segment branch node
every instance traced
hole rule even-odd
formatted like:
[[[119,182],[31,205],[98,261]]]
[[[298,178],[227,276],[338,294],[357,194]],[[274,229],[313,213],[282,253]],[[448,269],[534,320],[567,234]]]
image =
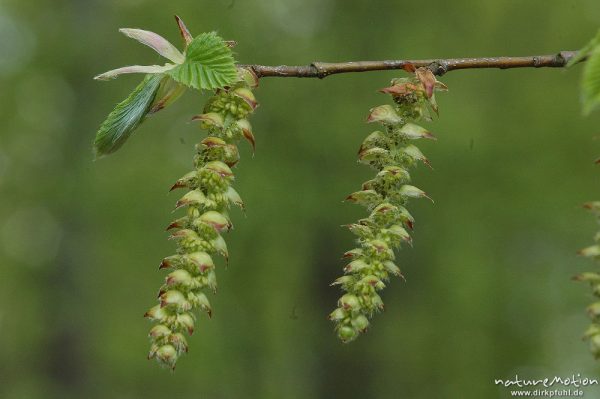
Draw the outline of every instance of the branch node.
[[[250,70],[251,72],[255,74],[258,79],[259,79],[263,76],[260,70],[254,65],[246,65],[242,66],[239,67],[243,68],[246,68]]]
[[[562,65],[566,65],[570,59],[574,56],[575,52],[571,51],[560,51],[556,56],[556,60]]]
[[[448,64],[443,60],[436,60],[435,62],[431,63],[428,67],[434,75],[441,76],[448,72]]]
[[[310,64],[316,71],[316,76],[320,79],[327,77],[330,73],[325,65],[325,63],[318,62],[314,62]]]

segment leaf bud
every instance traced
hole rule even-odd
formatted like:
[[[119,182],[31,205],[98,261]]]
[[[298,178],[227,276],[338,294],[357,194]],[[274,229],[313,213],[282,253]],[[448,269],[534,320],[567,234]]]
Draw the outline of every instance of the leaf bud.
[[[583,207],[593,212],[596,216],[600,216],[600,201],[592,201],[594,202],[589,202],[584,204]]]
[[[355,258],[359,256],[363,255],[363,250],[360,248],[356,248],[349,251],[348,251],[343,254],[343,258]]]
[[[244,209],[244,204],[240,196],[236,190],[233,187],[229,186],[226,192],[226,196],[230,202],[238,206],[242,209]]]
[[[357,285],[368,286],[370,286],[378,290],[385,288],[385,284],[377,277],[373,275],[368,275],[359,280],[357,284]]]
[[[172,332],[167,326],[161,324],[157,324],[159,325],[156,325],[150,330],[149,335],[151,338],[155,340],[169,336]]]
[[[209,269],[214,269],[214,263],[211,257],[208,253],[204,252],[195,252],[187,254],[183,255],[185,260],[197,266],[198,271],[202,273]]]
[[[348,326],[341,326],[338,330],[338,337],[345,343],[349,342],[353,340],[358,336],[358,332],[353,328]]]
[[[338,278],[332,283],[331,282],[330,286],[339,285],[344,285],[342,286],[348,285],[354,282],[354,277],[346,275]]]
[[[402,226],[398,225],[393,225],[386,230],[399,238],[404,241],[410,242],[412,241],[410,236],[408,232]]]
[[[388,150],[378,147],[373,147],[375,148],[370,148],[363,151],[359,154],[359,162],[365,164],[369,164],[377,162],[380,162],[388,156],[389,154]]]
[[[401,135],[409,139],[420,139],[422,138],[436,140],[435,136],[431,134],[428,130],[418,125],[411,123],[407,123],[396,131]]]
[[[590,282],[591,284],[595,284],[600,283],[600,274],[591,272],[585,272],[580,274],[573,277],[573,280],[586,282]]]
[[[177,359],[177,351],[172,345],[168,344],[160,347],[156,351],[154,355],[158,361],[174,369]]]
[[[231,228],[231,224],[229,220],[224,216],[220,213],[215,211],[207,211],[200,216],[199,219],[201,222],[211,226],[218,232],[227,231]]]
[[[186,311],[191,309],[191,304],[186,299],[183,293],[177,290],[169,290],[160,295],[160,306],[163,307],[171,306],[175,307],[175,309],[179,310]]]
[[[215,294],[217,290],[217,284],[216,273],[213,271],[215,270],[211,270],[207,273],[206,277],[207,285]]]
[[[595,335],[591,337],[590,336],[589,342],[590,340],[590,350],[592,353],[595,359],[599,359],[600,357],[600,335]]]
[[[174,333],[176,334],[171,334],[169,337],[169,343],[173,345],[173,346],[176,350],[178,354],[187,353],[188,351],[188,346],[187,341],[183,334],[179,333]]]
[[[211,241],[211,243],[214,247],[217,252],[225,258],[228,259],[228,252],[226,243],[222,236],[218,235],[215,239]]]
[[[391,166],[387,166],[382,169],[377,175],[377,177],[381,178],[388,182],[393,183],[406,183],[410,181],[410,176],[409,172],[405,169],[398,166],[393,165]]]
[[[169,286],[175,286],[179,285],[183,286],[187,286],[191,285],[192,281],[192,277],[189,272],[183,269],[179,269],[169,273],[166,277],[166,284]]]
[[[242,129],[242,133],[244,138],[251,144],[253,152],[253,156],[254,155],[256,143],[255,137],[250,129]]]
[[[359,299],[355,295],[351,294],[345,294],[339,299],[338,304],[341,307],[347,310],[349,309],[354,310],[359,309],[361,305]]]
[[[208,313],[209,316],[213,315],[212,314],[212,309],[209,301],[207,297],[204,293],[200,292],[192,293],[194,292],[190,293],[189,294],[189,299],[191,303],[195,306],[197,306]]]
[[[413,145],[409,145],[405,147],[400,151],[403,153],[413,160],[420,161],[426,164],[427,166],[431,167],[429,161],[416,146]]]
[[[349,224],[351,225],[347,225],[347,226],[351,232],[359,237],[364,238],[368,238],[373,237],[373,233],[371,229],[369,227],[359,224]]]
[[[166,229],[167,231],[176,228],[187,228],[189,224],[189,218],[186,216],[179,218],[169,224]]]
[[[585,332],[583,338],[584,339],[588,339],[593,336],[598,335],[600,335],[600,325],[596,324],[591,324]]]
[[[340,308],[336,308],[333,312],[332,311],[328,317],[329,319],[334,321],[338,321],[342,320],[347,317],[347,313],[344,309]]]
[[[191,188],[197,185],[197,171],[193,171],[188,173],[176,181],[175,184],[171,187],[170,191],[172,191],[178,188],[181,188],[186,187]]]
[[[434,89],[437,81],[435,76],[430,69],[425,67],[421,67],[416,70],[415,74],[417,78],[421,83],[424,88],[427,98],[432,98]]]
[[[384,260],[383,264],[386,270],[391,274],[397,276],[401,276],[401,272],[399,267],[393,262],[389,260],[385,261]]]
[[[351,323],[353,327],[357,330],[361,332],[365,332],[367,329],[369,325],[369,323],[368,318],[361,314],[352,319]]]
[[[150,318],[152,320],[161,321],[165,320],[168,316],[168,312],[159,305],[157,305],[148,310],[144,315],[144,317]]]
[[[392,95],[394,98],[408,95],[415,92],[422,90],[414,84],[407,81],[403,82],[396,80],[392,80],[392,86],[378,90],[383,93]]]
[[[201,126],[203,129],[216,128],[223,128],[224,124],[223,115],[222,117],[219,113],[213,112],[197,115],[192,118],[192,121],[201,121]]]
[[[599,318],[600,314],[600,302],[596,302],[591,304],[587,307],[587,312],[590,318],[596,320]]]
[[[578,252],[579,255],[587,257],[599,257],[600,255],[600,245],[595,245],[582,249]]]
[[[365,261],[361,259],[358,259],[351,262],[344,268],[344,272],[349,273],[354,273],[368,268],[370,266]]]
[[[403,119],[398,115],[394,108],[390,105],[382,105],[371,109],[367,119],[368,123],[376,122],[380,122],[386,125],[390,125],[402,123]]]
[[[202,168],[211,171],[218,174],[219,175],[226,178],[233,177],[233,173],[230,168],[229,166],[228,166],[224,163],[220,161],[210,161]]]
[[[360,147],[358,152],[359,154],[368,149],[378,147],[385,148],[389,148],[389,138],[386,137],[385,134],[380,131],[374,131],[365,138]]]
[[[233,92],[234,95],[240,98],[249,106],[251,110],[254,110],[258,105],[258,103],[252,91],[247,88],[239,87],[241,88],[236,88]]]
[[[186,206],[192,205],[197,206],[203,206],[207,203],[207,199],[205,195],[199,190],[193,190],[188,192],[176,202],[176,209]]]
[[[384,308],[384,304],[381,298],[378,294],[373,294],[371,297],[371,302],[374,307],[380,310],[383,310]]]
[[[176,316],[176,318],[175,325],[180,329],[184,329],[189,333],[187,334],[192,335],[194,331],[194,320],[193,316],[189,313],[181,313]]]
[[[348,196],[345,200],[352,202],[365,206],[370,207],[380,202],[381,202],[382,198],[380,194],[373,190],[362,190],[353,193]]]
[[[226,145],[227,143],[222,139],[217,137],[211,136],[204,138],[200,143],[202,147],[206,148],[221,147]]]
[[[424,197],[430,199],[425,192],[418,188],[414,186],[410,185],[404,185],[400,188],[399,192],[401,196],[412,198],[422,198]]]
[[[259,83],[259,79],[252,69],[248,68],[240,67],[238,67],[238,74],[240,78],[241,81],[245,83],[248,87],[253,88],[254,88],[258,87]]]

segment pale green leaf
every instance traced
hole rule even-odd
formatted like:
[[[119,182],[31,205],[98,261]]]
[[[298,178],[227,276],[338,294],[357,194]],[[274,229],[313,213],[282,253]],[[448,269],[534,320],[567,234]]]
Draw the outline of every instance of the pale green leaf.
[[[149,115],[153,113],[157,112],[169,106],[173,103],[180,98],[187,88],[187,87],[181,84],[176,82],[170,77],[165,77],[161,82],[159,89],[151,106],[148,113]]]
[[[156,74],[163,73],[173,68],[175,66],[172,64],[167,64],[163,66],[155,65],[143,66],[139,65],[135,65],[123,67],[108,71],[94,77],[95,80],[108,80],[113,79],[123,74],[143,73],[146,74]]]
[[[589,56],[600,48],[600,29],[595,37],[586,44],[583,48],[579,50],[573,58],[571,58],[567,64],[567,67],[570,67],[580,62],[585,58]]]
[[[600,49],[592,53],[589,57],[584,68],[581,87],[584,113],[588,114],[600,104]]]
[[[144,79],[126,99],[118,104],[101,125],[96,135],[94,146],[94,151],[97,158],[111,153],[119,149],[132,133],[143,121],[150,110],[154,101],[162,81],[166,77],[161,74],[152,74],[146,76]]]
[[[232,53],[226,42],[214,32],[200,34],[188,45],[184,62],[167,72],[174,80],[187,86],[199,89],[213,89],[220,88],[233,84],[238,78],[237,71]]]
[[[178,49],[167,40],[161,36],[153,32],[139,29],[123,28],[118,30],[129,37],[153,49],[162,56],[177,64],[184,62],[184,57]]]

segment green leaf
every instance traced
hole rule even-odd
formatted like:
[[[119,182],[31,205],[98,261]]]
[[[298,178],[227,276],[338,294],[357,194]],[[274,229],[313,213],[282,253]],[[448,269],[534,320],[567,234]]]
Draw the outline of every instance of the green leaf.
[[[120,102],[101,125],[96,135],[94,146],[94,151],[96,158],[102,157],[115,151],[121,147],[135,129],[141,124],[148,113],[153,103],[161,83],[165,76],[161,74],[152,74],[147,76],[124,101]]]
[[[198,89],[213,89],[220,88],[233,84],[238,78],[237,71],[232,53],[230,49],[223,40],[214,32],[200,34],[200,35],[193,39],[187,48],[184,62],[166,73],[176,81],[185,85]]]
[[[600,48],[590,55],[583,72],[582,83],[581,87],[582,91],[582,95],[584,114],[588,114],[600,104]]]
[[[567,68],[587,58],[583,73],[581,84],[581,89],[584,114],[588,114],[596,108],[600,103],[600,30],[592,40],[591,40],[567,63]]]
[[[577,53],[567,64],[567,67],[570,67],[578,63],[588,56],[592,53],[597,51],[600,46],[600,29],[595,37],[591,40],[581,49]]]

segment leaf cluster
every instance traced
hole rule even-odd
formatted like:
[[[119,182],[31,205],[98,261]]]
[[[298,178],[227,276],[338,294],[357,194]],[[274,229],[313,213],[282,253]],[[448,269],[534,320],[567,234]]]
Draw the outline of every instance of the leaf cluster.
[[[135,130],[149,115],[162,109],[174,102],[188,87],[200,90],[214,90],[230,86],[239,80],[238,73],[229,43],[225,41],[214,32],[203,33],[193,38],[181,20],[177,18],[180,31],[185,43],[185,48],[183,54],[165,39],[156,33],[137,29],[120,29],[122,33],[153,49],[162,56],[172,62],[161,66],[157,65],[144,66],[136,65],[118,68],[96,76],[97,81],[113,79],[123,74],[140,73],[147,74],[143,80],[126,99],[119,103],[100,126],[94,142],[94,152],[97,157],[102,157],[119,149]]]

